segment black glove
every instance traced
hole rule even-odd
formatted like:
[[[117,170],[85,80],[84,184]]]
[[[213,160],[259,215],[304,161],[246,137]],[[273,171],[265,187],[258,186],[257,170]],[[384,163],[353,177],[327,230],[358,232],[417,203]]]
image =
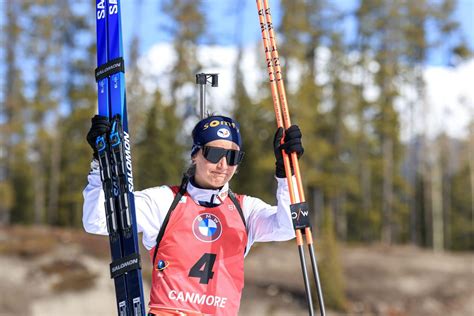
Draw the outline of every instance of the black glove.
[[[278,178],[282,178],[286,177],[283,159],[282,150],[284,150],[288,154],[295,152],[299,160],[304,151],[301,140],[302,136],[300,129],[297,125],[292,125],[286,130],[283,144],[280,144],[283,136],[283,128],[279,127],[276,132],[274,138],[274,151],[276,160],[275,167],[276,165],[275,174]],[[293,168],[291,165],[292,175],[293,173]]]
[[[92,148],[94,152],[93,155],[95,159],[98,159],[98,155],[96,147],[96,141],[97,137],[102,135],[106,133],[110,130],[111,126],[111,125],[108,118],[104,116],[96,115],[91,119],[91,127],[87,135],[87,141]]]

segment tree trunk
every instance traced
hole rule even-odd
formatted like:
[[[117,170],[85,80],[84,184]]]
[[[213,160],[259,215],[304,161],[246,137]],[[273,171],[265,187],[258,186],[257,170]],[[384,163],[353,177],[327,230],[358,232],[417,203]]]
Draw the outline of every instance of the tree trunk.
[[[471,196],[471,219],[474,218],[474,121],[471,121],[470,127],[469,140],[469,164],[470,176]]]
[[[2,37],[2,40],[9,44],[4,46],[4,58],[2,61],[6,68],[4,73],[3,90],[4,95],[0,103],[0,116],[6,121],[0,124],[2,137],[0,137],[0,184],[5,185],[4,194],[12,193],[11,199],[11,203],[4,202],[0,204],[0,222],[6,224],[10,224],[11,214],[11,209],[14,203],[14,188],[12,188],[12,176],[11,172],[13,164],[15,158],[13,154],[14,140],[19,128],[14,127],[22,125],[17,121],[21,113],[16,108],[19,102],[18,97],[18,84],[20,80],[20,74],[16,67],[16,46],[18,39],[19,26],[16,17],[18,6],[14,1],[6,1],[3,5],[5,11],[0,15],[5,19]]]
[[[420,159],[421,165],[421,170],[423,189],[422,195],[423,203],[423,207],[424,231],[425,235],[423,237],[425,246],[430,247],[432,246],[432,212],[431,203],[432,201],[430,197],[431,195],[430,163],[429,160],[429,149],[427,137],[426,133],[428,126],[427,119],[429,115],[429,107],[426,100],[426,95],[423,90],[419,89],[420,97],[422,104],[422,108],[424,115],[422,119],[423,121],[423,129],[421,149],[421,155]]]
[[[432,231],[433,249],[436,251],[442,251],[444,247],[443,219],[442,182],[442,176],[439,155],[439,150],[435,150],[438,152],[434,153],[434,157],[433,166],[431,170],[431,178],[432,188],[431,192],[432,208]]]
[[[323,192],[315,187],[311,189],[313,201],[313,211],[312,209],[313,214],[312,218],[313,218],[312,224],[315,228],[316,234],[317,232],[318,234],[322,227],[323,214],[324,208],[324,196]]]
[[[362,235],[364,241],[370,241],[373,237],[368,228],[372,226],[369,219],[370,217],[370,213],[372,208],[371,179],[371,170],[370,166],[366,160],[367,158],[365,154],[362,157],[363,161],[362,162],[362,166],[360,175],[360,179],[362,190],[362,203],[364,215],[364,220],[367,228],[363,230],[363,237]]]
[[[49,187],[48,210],[48,223],[52,225],[57,224],[58,218],[58,210],[59,188],[59,182],[61,156],[61,144],[60,140],[59,133],[52,136],[51,160],[50,175]],[[57,111],[55,111],[55,115],[57,115]]]
[[[34,186],[34,223],[38,225],[43,223],[45,216],[45,205],[44,176],[43,167],[41,159],[37,159],[34,163],[34,180],[33,178]]]
[[[417,163],[417,145],[415,129],[415,104],[411,102],[410,109],[410,137],[408,148],[408,179],[409,185],[408,198],[408,202],[410,218],[410,240],[413,245],[419,245],[418,232],[418,218],[416,202],[416,185]]]
[[[345,204],[346,196],[345,191],[341,191],[338,195],[336,199],[337,207],[337,211],[338,215],[337,219],[338,235],[340,239],[340,240],[345,241],[347,240],[347,213],[345,208]]]
[[[449,170],[446,175],[444,173],[442,180],[442,191],[443,196],[442,198],[443,204],[443,208],[444,238],[444,245],[446,249],[451,249],[452,244],[451,233],[452,235],[451,220],[451,185],[452,177]]]
[[[382,229],[382,241],[387,244],[392,244],[392,219],[393,197],[393,140],[385,136],[382,147],[383,153],[383,193],[382,210],[383,214]]]
[[[423,154],[422,169],[422,176],[423,190],[422,194],[423,202],[423,216],[425,229],[424,230],[425,235],[424,238],[424,242],[425,246],[430,247],[433,245],[432,234],[432,203],[431,196],[432,184],[430,176],[431,172],[431,168],[429,163],[426,158],[427,154],[427,150],[428,146],[424,145],[422,150]]]

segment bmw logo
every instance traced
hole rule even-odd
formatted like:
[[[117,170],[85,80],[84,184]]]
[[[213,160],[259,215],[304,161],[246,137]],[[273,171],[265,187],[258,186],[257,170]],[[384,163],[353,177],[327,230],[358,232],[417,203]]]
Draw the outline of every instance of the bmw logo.
[[[216,240],[221,236],[222,230],[222,226],[221,222],[219,218],[213,214],[207,213],[198,215],[194,220],[192,229],[194,234],[197,239],[203,242],[212,242]]]

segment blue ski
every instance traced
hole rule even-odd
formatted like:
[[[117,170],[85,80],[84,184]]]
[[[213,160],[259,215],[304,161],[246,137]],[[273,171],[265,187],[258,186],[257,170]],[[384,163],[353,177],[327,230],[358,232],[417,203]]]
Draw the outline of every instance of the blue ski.
[[[133,187],[133,178],[131,160],[130,141],[128,129],[125,89],[123,51],[121,32],[121,13],[119,0],[96,0],[97,38],[97,60],[96,79],[98,83],[98,114],[109,117],[113,130],[107,135],[99,136],[96,141],[98,153],[105,199],[105,206],[112,260],[110,266],[111,276],[114,280],[117,303],[118,316],[145,316],[140,258],[137,235]]]

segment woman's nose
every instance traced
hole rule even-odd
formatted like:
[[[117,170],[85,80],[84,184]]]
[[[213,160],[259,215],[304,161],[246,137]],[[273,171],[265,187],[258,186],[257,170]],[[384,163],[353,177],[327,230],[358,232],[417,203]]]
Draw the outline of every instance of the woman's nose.
[[[225,156],[223,156],[219,161],[217,165],[218,168],[226,168],[227,166],[227,161]]]

